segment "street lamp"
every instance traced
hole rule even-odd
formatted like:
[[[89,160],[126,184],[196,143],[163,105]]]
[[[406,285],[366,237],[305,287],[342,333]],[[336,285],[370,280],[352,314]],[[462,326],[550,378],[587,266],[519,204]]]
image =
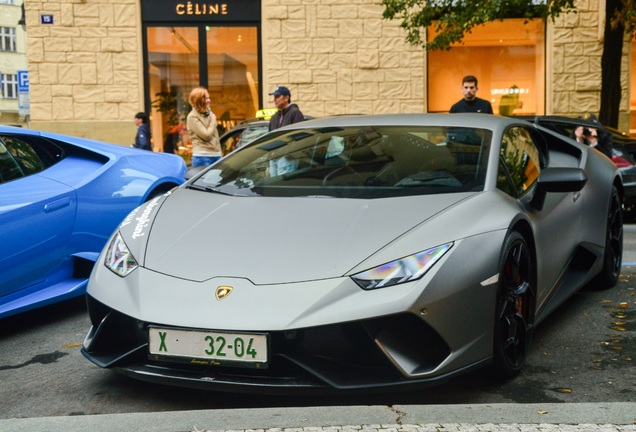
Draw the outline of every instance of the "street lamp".
[[[21,6],[22,14],[17,24],[22,26],[23,30],[26,31],[26,24],[25,15],[24,0]]]

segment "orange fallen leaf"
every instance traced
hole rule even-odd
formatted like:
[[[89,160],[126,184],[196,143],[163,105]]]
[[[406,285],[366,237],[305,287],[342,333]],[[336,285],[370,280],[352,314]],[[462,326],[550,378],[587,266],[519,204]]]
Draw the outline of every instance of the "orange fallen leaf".
[[[545,410],[538,410],[537,413],[541,415],[547,414],[549,412]]]
[[[69,349],[72,348],[78,348],[82,347],[82,344],[80,343],[68,343],[64,344],[60,347]]]
[[[556,390],[559,392],[562,393],[572,393],[572,389],[566,388],[560,388]]]

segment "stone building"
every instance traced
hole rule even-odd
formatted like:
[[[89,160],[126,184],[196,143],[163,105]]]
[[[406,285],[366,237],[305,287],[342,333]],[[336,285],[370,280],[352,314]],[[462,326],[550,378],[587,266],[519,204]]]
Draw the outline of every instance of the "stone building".
[[[19,86],[19,76],[27,76],[27,61],[25,53],[25,35],[23,21],[22,0],[0,0],[0,123],[19,126],[25,124],[28,105],[28,99],[25,94],[21,95],[19,90],[25,90],[28,83],[24,82]]]
[[[202,85],[210,90],[214,112],[226,128],[245,118],[253,117],[258,109],[273,106],[269,93],[278,85],[287,85],[304,113],[317,117],[335,114],[372,113],[445,112],[461,97],[461,77],[471,73],[479,78],[479,96],[491,100],[496,113],[578,115],[584,112],[598,113],[600,102],[603,19],[604,0],[577,0],[578,12],[559,17],[555,22],[508,20],[488,24],[467,36],[464,44],[445,52],[428,52],[406,44],[398,22],[383,20],[380,0],[46,0],[26,0],[26,51],[30,84],[30,127],[130,145],[136,132],[132,119],[136,111],[150,112],[155,150],[159,150],[167,133],[174,130],[188,110],[187,96],[192,87]],[[631,58],[632,42],[626,39],[623,62],[620,128],[630,128],[630,104],[636,112],[636,94],[629,89],[635,78]],[[636,116],[631,122],[631,128],[636,130]]]

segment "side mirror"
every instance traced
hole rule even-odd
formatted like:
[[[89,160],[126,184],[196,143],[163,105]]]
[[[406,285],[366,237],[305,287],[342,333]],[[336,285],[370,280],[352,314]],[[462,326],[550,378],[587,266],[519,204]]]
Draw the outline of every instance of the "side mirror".
[[[542,210],[548,192],[578,192],[583,188],[587,181],[587,175],[581,168],[548,168],[542,171],[538,179],[534,195],[530,203],[531,206],[540,211]]]

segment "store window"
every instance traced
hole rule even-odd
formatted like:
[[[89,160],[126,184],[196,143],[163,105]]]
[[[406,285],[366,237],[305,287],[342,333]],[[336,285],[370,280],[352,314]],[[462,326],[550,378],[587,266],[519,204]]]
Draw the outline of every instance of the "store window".
[[[211,100],[211,109],[218,118],[220,135],[242,120],[253,117],[259,108],[259,81],[258,34],[257,27],[215,27],[201,25],[191,26],[147,27],[148,86],[151,106],[153,149],[175,146],[182,154],[187,155],[189,143],[185,128],[185,118],[190,110],[188,99],[190,91],[199,85],[209,89]],[[161,137],[162,143],[157,143],[157,137]]]
[[[200,0],[185,1],[181,0],[141,0],[144,41],[145,99],[146,108],[149,113],[154,151],[171,151],[174,147],[188,161],[191,148],[184,121],[191,108],[187,100],[192,89],[199,86],[209,89],[211,100],[211,108],[217,117],[220,135],[242,120],[254,117],[261,104],[261,86],[260,34],[261,0],[242,0],[234,2],[211,3]]]
[[[462,77],[472,74],[478,78],[478,96],[491,102],[495,114],[504,115],[541,115],[545,113],[545,21],[537,19],[526,22],[522,19],[508,19],[501,22],[492,22],[476,28],[470,33],[466,35],[463,42],[446,51],[428,51],[428,112],[448,112],[451,106],[462,97],[461,88]],[[430,41],[435,34],[429,34]]]
[[[16,37],[16,29],[12,27],[0,27],[0,51],[9,52],[17,52]]]
[[[2,93],[1,93],[3,98],[12,99],[16,99],[17,97],[18,83],[17,78],[17,74],[0,74],[1,87]]]

